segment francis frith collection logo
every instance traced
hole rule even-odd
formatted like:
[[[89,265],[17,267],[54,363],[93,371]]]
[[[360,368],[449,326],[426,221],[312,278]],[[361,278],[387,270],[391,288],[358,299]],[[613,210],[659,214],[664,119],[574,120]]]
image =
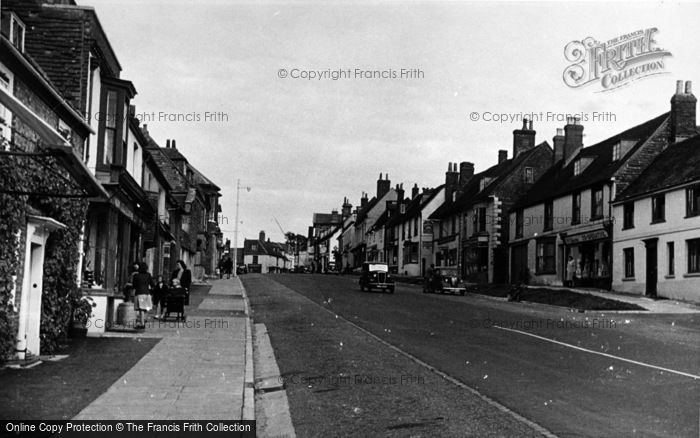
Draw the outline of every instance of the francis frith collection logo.
[[[572,63],[564,70],[563,79],[566,85],[572,88],[577,88],[598,83],[601,89],[597,92],[611,91],[627,85],[633,81],[653,75],[667,73],[664,58],[673,55],[668,51],[658,47],[655,38],[658,28],[649,28],[622,35],[604,42],[600,42],[591,37],[578,41],[573,41],[567,44],[564,51],[566,60]]]

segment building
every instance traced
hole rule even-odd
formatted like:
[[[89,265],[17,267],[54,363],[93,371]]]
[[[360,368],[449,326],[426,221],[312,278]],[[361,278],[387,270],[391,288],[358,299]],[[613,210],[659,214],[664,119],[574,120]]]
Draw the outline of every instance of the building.
[[[244,239],[243,254],[243,261],[250,273],[269,273],[285,271],[292,267],[292,260],[287,256],[290,252],[286,244],[273,242],[267,239],[264,231],[260,231],[258,239]]]
[[[396,215],[388,220],[387,226],[388,260],[397,273],[412,276],[425,276],[430,265],[435,263],[433,248],[433,234],[432,223],[428,218],[438,207],[444,203],[444,185],[432,189],[423,188],[422,193],[416,183],[412,189],[410,198],[404,199],[402,188],[397,201],[398,210]]]
[[[311,268],[312,272],[322,272],[328,269],[328,262],[335,259],[331,257],[332,247],[336,244],[337,236],[333,238],[339,228],[342,227],[343,217],[339,214],[337,210],[333,210],[330,214],[326,213],[313,213],[312,225],[309,229],[309,234],[308,238],[309,246],[308,248]]]
[[[108,195],[82,160],[86,140],[93,130],[82,116],[63,96],[60,89],[39,67],[27,49],[34,46],[34,30],[24,19],[20,11],[10,3],[2,2],[0,27],[0,224],[0,302],[9,304],[0,314],[0,362],[10,357],[24,359],[53,351],[70,323],[70,317],[82,300],[77,274],[80,262],[82,226],[88,198],[106,199]]]
[[[387,201],[396,202],[398,194],[396,190],[392,188],[388,174],[384,179],[381,173],[377,182],[376,196],[369,200],[367,193],[363,193],[357,213],[354,228],[355,233],[354,242],[355,246],[351,249],[355,263],[359,266],[365,261],[374,261],[387,262],[384,260],[385,253],[378,250],[377,235],[373,243],[368,242],[368,234],[372,231],[375,224],[386,209]]]
[[[355,246],[355,235],[354,226],[356,222],[357,211],[352,211],[352,206],[346,197],[343,204],[343,215],[345,218],[343,222],[340,236],[338,239],[338,246],[340,254],[340,262],[343,269],[353,269],[358,267],[352,250]]]
[[[623,192],[613,201],[613,214],[616,219],[613,223],[613,290],[623,292],[700,302],[700,135],[670,146]]]
[[[575,118],[569,119],[563,133],[559,129],[554,139],[554,164],[522,199],[510,211],[510,267],[513,278],[529,268],[532,283],[562,285],[566,279],[569,256],[575,265],[576,285],[610,289],[613,282],[613,230],[615,221],[611,204],[669,144],[695,134],[695,103],[688,87],[688,93],[678,90],[671,100],[671,111],[620,133],[589,147],[583,147],[583,128]]]

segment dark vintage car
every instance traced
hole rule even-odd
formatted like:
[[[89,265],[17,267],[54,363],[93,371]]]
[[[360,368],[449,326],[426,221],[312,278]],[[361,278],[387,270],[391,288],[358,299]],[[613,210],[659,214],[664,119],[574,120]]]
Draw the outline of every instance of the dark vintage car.
[[[362,266],[359,280],[360,290],[364,291],[366,288],[369,292],[373,289],[377,290],[386,291],[393,294],[395,290],[395,285],[394,281],[389,274],[389,269],[387,263],[373,262],[365,262]]]
[[[426,278],[424,282],[423,289],[423,293],[448,293],[465,295],[466,291],[466,285],[460,278],[456,268],[435,268],[431,275]]]

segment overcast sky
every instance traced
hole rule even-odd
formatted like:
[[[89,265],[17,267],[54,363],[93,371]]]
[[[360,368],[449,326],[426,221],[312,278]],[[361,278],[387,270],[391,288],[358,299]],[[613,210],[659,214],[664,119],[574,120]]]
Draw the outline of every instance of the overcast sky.
[[[339,209],[345,195],[356,206],[363,191],[375,194],[378,173],[389,173],[392,184],[403,183],[408,192],[415,182],[421,187],[441,185],[448,162],[473,161],[478,172],[496,163],[498,149],[512,150],[512,133],[522,122],[495,122],[489,113],[584,114],[584,145],[590,145],[669,110],[676,79],[694,80],[700,88],[700,46],[694,40],[700,6],[688,3],[575,3],[341,2],[286,2],[77,0],[80,5],[93,5],[123,68],[122,77],[135,82],[137,113],[151,116],[154,111],[157,120],[145,120],[152,135],[162,146],[172,137],[190,162],[222,188],[223,224],[226,237],[233,239],[237,178],[252,191],[241,191],[239,243],[263,230],[274,240],[284,239],[274,217],[285,230],[305,234],[314,213]],[[566,44],[589,37],[604,41],[647,28],[657,28],[654,45],[673,54],[663,58],[664,74],[650,76],[613,91],[602,92],[600,82],[573,89],[563,82],[563,72],[571,63],[563,55]],[[415,78],[364,79],[355,77],[355,69],[399,72],[403,69],[420,69]],[[350,78],[313,80],[289,77],[310,70],[322,71],[351,70]],[[550,140],[563,121],[536,121],[537,141]],[[191,122],[158,121],[159,111],[173,118],[179,114],[196,119]],[[224,113],[219,121],[204,121],[205,112]]]

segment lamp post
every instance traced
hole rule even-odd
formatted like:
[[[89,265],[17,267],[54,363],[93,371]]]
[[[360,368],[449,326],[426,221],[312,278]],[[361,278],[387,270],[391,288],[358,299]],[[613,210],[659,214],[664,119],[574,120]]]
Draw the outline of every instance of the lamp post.
[[[237,277],[237,251],[238,247],[237,242],[238,235],[239,215],[239,201],[241,185],[240,184],[240,179],[238,179],[237,182],[236,207],[235,212],[234,244],[233,265],[233,271],[234,277]],[[245,186],[245,188],[249,193],[251,189],[249,186]]]

